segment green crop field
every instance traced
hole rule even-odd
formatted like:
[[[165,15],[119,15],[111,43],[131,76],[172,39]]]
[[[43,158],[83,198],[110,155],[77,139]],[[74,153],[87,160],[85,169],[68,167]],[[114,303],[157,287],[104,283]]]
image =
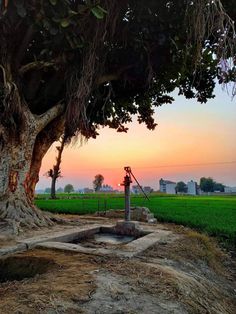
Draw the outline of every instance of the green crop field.
[[[150,201],[145,200],[142,196],[133,196],[131,199],[131,206],[143,206],[148,207],[159,221],[177,223],[206,232],[210,235],[215,236],[223,240],[232,244],[236,244],[236,196],[166,196],[154,194],[150,196]],[[97,195],[95,194],[82,196],[78,194],[70,195],[70,199],[66,199],[67,195],[63,194],[61,199],[54,200],[46,199],[36,199],[37,206],[44,210],[61,213],[84,214],[90,214],[99,211],[110,209],[120,209],[124,208],[124,202],[123,195]]]

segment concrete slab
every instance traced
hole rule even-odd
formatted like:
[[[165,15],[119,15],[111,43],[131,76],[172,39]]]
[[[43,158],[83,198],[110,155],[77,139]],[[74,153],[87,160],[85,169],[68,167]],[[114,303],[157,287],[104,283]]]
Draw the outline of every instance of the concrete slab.
[[[15,253],[22,252],[27,250],[27,245],[23,243],[19,244],[13,246],[5,247],[0,249],[0,258],[4,256],[5,256]]]
[[[82,226],[67,230],[53,232],[35,237],[18,240],[16,245],[5,247],[0,249],[0,257],[38,247],[48,249],[53,249],[76,252],[84,254],[103,255],[115,255],[130,258],[141,253],[149,247],[162,240],[172,232],[165,230],[160,230],[156,231],[156,228],[152,228],[151,226],[140,226],[139,223],[131,221],[129,222],[119,221],[116,225],[104,224],[91,224]],[[79,244],[67,243],[80,239],[85,239],[90,237],[99,232],[111,232],[119,234],[132,234],[138,237],[137,239],[125,244],[93,248],[84,246]]]
[[[65,243],[59,242],[43,242],[45,243],[40,243],[36,245],[36,248],[45,249],[59,250],[66,251],[75,252],[85,254],[101,256],[108,255],[115,255],[119,256],[128,257],[129,258],[133,256],[133,252],[125,252],[115,249],[95,248],[87,248],[82,246],[78,244]]]
[[[167,237],[172,232],[168,231],[161,230],[161,231],[152,232],[145,236],[137,239],[137,240],[130,242],[129,243],[125,245],[124,250],[136,252],[133,255],[139,254],[146,249],[151,246],[158,242],[163,241],[163,239]]]
[[[26,244],[28,249],[30,249],[34,247],[39,243],[56,241],[59,242],[70,242],[76,239],[80,235],[81,237],[86,236],[92,235],[95,233],[99,232],[99,231],[102,226],[100,225],[89,225],[81,227],[77,227],[71,230],[62,231],[51,233],[47,235],[44,235],[26,239],[21,240],[17,242],[21,244]]]
[[[148,234],[124,245],[104,248],[88,248],[83,246],[79,244],[75,244],[55,241],[51,242],[47,241],[48,242],[38,243],[37,248],[53,249],[67,251],[71,251],[80,253],[84,254],[101,255],[115,255],[130,258],[135,256],[141,253],[149,247],[153,245],[158,242],[163,241],[163,239],[171,233],[170,231],[161,230],[161,231]]]

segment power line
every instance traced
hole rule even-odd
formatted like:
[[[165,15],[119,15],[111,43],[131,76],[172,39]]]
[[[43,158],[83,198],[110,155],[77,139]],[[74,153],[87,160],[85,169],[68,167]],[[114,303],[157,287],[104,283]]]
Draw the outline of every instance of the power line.
[[[193,167],[204,166],[221,165],[232,164],[236,164],[236,161],[223,161],[219,162],[212,162],[202,163],[184,164],[167,165],[153,166],[135,167],[132,168],[139,169],[154,169],[159,168],[182,167]]]
[[[132,166],[133,169],[153,169],[166,168],[185,167],[198,167],[205,166],[224,165],[229,165],[236,164],[236,161],[220,161],[216,162],[211,162],[201,163],[183,164],[171,164],[155,166],[136,166],[138,167]],[[105,168],[101,168],[98,166],[99,167],[95,168],[86,169],[84,168],[80,170],[87,171],[95,171],[99,169],[100,170],[118,170],[124,168],[121,166],[122,167]]]

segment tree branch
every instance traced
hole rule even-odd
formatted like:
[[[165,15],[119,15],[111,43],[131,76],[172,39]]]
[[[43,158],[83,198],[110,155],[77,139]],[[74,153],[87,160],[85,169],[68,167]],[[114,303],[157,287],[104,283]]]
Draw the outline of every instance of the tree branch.
[[[20,75],[22,75],[27,72],[31,70],[37,69],[38,70],[39,70],[46,67],[51,67],[55,66],[55,63],[53,62],[48,62],[38,61],[34,61],[36,62],[32,62],[25,65],[21,67],[19,71]]]
[[[104,75],[98,78],[97,83],[97,85],[101,85],[105,83],[106,82],[117,80],[118,80],[120,76],[117,74],[108,74]]]
[[[58,104],[54,106],[46,112],[43,114],[39,116],[38,115],[36,119],[37,123],[37,128],[38,132],[42,131],[49,123],[62,114],[65,108],[64,104],[61,102],[58,103]]]
[[[21,62],[24,57],[25,53],[34,33],[34,29],[33,25],[31,25],[26,32],[20,47],[19,48],[19,49],[16,56],[16,61],[17,67],[19,66]]]
[[[117,72],[118,73],[105,74],[98,78],[97,81],[97,85],[101,85],[105,83],[106,82],[118,80],[121,78],[122,74],[124,74],[125,71],[130,69],[134,67],[135,65],[133,64],[129,64],[131,65],[124,66],[120,68]]]

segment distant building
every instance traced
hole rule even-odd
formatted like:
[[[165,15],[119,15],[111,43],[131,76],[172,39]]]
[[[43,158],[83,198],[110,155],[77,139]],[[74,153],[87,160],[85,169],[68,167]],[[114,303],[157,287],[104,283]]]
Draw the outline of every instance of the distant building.
[[[84,188],[83,191],[84,195],[85,194],[93,193],[95,191],[93,189],[89,188]]]
[[[169,183],[167,184],[166,185],[166,194],[176,194],[176,183]]]
[[[113,187],[106,184],[104,185],[100,188],[99,192],[113,192]]]
[[[135,194],[140,194],[142,192],[139,186],[137,185],[133,185],[132,188],[132,192]]]
[[[176,194],[176,183],[168,180],[165,180],[161,178],[159,181],[160,188],[160,192],[168,194]]]
[[[192,180],[188,182],[187,185],[187,194],[193,195],[197,195],[198,194],[198,190],[197,183],[194,181]]]
[[[226,186],[224,188],[224,192],[227,193],[236,193],[236,187],[232,187]]]
[[[153,188],[152,188],[149,186],[144,186],[143,189],[146,194],[149,194],[153,192]]]

